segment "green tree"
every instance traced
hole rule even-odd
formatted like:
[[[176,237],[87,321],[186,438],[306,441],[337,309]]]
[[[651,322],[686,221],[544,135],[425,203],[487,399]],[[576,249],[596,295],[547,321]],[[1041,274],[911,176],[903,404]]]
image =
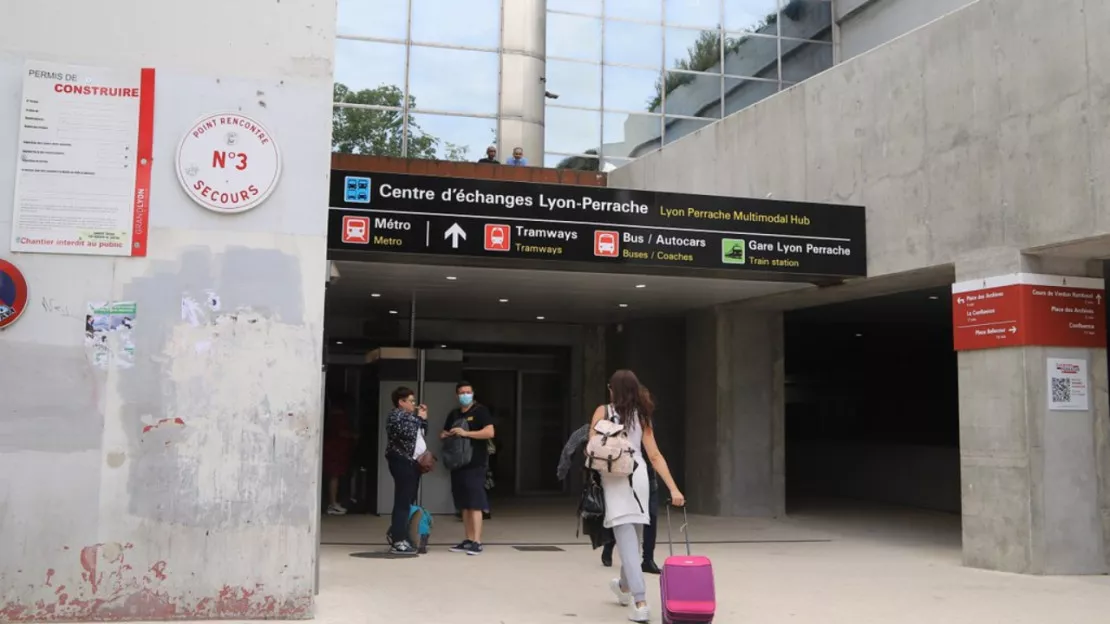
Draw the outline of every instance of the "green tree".
[[[400,110],[383,110],[335,106],[333,110],[333,153],[354,154],[449,160],[467,160],[469,148],[441,140],[424,132],[410,113],[407,131],[407,154],[402,153],[405,134],[404,113]],[[376,88],[353,91],[343,83],[335,83],[333,91],[333,101],[337,103],[403,108],[405,104],[403,90],[396,86],[383,84]],[[415,107],[415,97],[410,94],[407,103],[409,111]]]

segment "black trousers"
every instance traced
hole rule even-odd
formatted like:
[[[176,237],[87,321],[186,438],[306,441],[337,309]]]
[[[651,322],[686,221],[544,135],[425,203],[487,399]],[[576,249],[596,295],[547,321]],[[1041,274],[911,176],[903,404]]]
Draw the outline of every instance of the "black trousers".
[[[413,460],[389,455],[387,459],[390,473],[394,481],[394,497],[391,522],[389,533],[394,543],[405,540],[413,544],[409,531],[409,522],[411,506],[415,503],[419,489],[420,475],[418,464]]]
[[[643,543],[643,562],[654,561],[654,553],[657,541],[658,519],[658,486],[651,489],[649,497],[648,508],[650,523],[644,526],[642,531]],[[616,543],[611,541],[605,544],[603,548],[603,557],[611,558]]]

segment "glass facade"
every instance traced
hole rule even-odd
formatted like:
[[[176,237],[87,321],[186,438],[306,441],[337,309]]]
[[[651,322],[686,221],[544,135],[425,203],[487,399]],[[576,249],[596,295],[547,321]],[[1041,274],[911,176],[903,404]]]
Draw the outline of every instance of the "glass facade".
[[[827,0],[547,0],[547,88],[561,97],[546,104],[545,166],[609,170],[656,149],[833,66],[831,1]]]
[[[338,11],[333,120],[333,152],[474,161],[483,156],[488,145],[496,142],[499,108],[501,0],[339,0]]]
[[[532,164],[595,170],[616,167],[833,66],[831,1],[827,0],[550,0],[534,3],[547,18],[542,80],[516,73],[508,80],[502,49],[512,47],[506,3],[523,0],[339,0],[332,148],[337,152],[474,161],[483,156],[488,145],[497,143],[499,122],[513,117],[505,106],[547,94],[544,107],[535,109],[537,146],[541,109],[543,154],[529,154]]]

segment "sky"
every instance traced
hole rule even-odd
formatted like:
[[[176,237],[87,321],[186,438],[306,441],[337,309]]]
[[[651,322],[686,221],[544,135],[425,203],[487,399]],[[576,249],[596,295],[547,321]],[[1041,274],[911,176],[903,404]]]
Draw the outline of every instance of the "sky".
[[[548,151],[579,151],[623,140],[624,123],[632,112],[646,112],[664,57],[672,67],[675,58],[682,58],[701,30],[723,22],[728,30],[750,30],[776,8],[776,0],[605,0],[607,16],[656,22],[652,24],[608,20],[603,23],[600,14],[601,0],[546,0],[550,11],[576,11],[586,16],[547,14],[547,90],[560,94],[556,105],[601,107],[604,79],[604,103],[607,113],[548,107],[546,117]],[[416,109],[434,109],[461,113],[496,115],[499,60],[495,51],[500,39],[500,0],[412,0],[412,44],[410,55],[409,90],[416,100]],[[338,40],[335,79],[355,90],[386,84],[404,85],[407,0],[338,0],[338,31],[340,35],[394,39],[399,43]],[[413,117],[423,130],[446,141],[469,147],[469,155],[477,159],[492,141],[496,120],[417,113]],[[422,46],[420,42],[486,48],[492,51],[455,50]],[[639,66],[621,67],[598,64],[602,61]],[[601,121],[604,116],[606,128],[602,137]],[[665,14],[668,26],[660,24]],[[577,60],[556,60],[550,56]]]

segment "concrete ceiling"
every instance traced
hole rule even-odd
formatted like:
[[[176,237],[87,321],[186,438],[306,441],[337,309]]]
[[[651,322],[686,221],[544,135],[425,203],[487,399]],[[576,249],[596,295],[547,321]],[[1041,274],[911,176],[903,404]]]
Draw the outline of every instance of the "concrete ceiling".
[[[339,277],[333,280],[328,291],[328,315],[350,318],[387,318],[393,310],[399,318],[408,316],[411,297],[415,292],[417,319],[444,319],[498,321],[535,321],[571,323],[606,323],[646,317],[672,315],[700,308],[792,290],[814,288],[807,284],[721,279],[493,268],[347,261],[336,261]]]

